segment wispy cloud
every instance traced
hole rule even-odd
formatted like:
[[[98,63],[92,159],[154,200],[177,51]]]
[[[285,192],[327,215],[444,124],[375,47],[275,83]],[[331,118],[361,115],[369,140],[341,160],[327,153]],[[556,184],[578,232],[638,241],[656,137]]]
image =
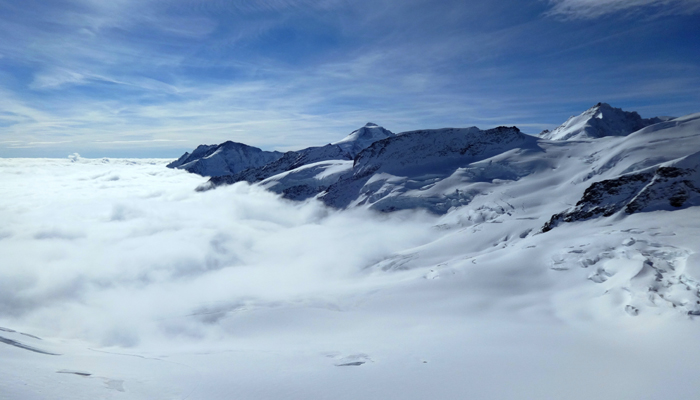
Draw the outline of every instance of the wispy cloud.
[[[567,18],[580,19],[590,19],[612,14],[623,12],[628,13],[638,13],[649,17],[678,14],[692,14],[700,12],[700,3],[695,0],[549,0],[553,6],[547,13],[547,15]]]
[[[172,149],[171,157],[197,144],[235,140],[270,149],[286,150],[335,141],[370,120],[395,131],[432,127],[477,125],[484,128],[504,124],[536,127],[561,123],[564,118],[615,92],[619,98],[634,89],[634,80],[661,89],[666,78],[661,72],[620,74],[624,64],[649,62],[645,54],[621,54],[651,28],[655,38],[668,34],[662,27],[635,27],[628,21],[615,26],[572,27],[542,22],[542,1],[523,7],[513,0],[502,3],[449,0],[436,4],[425,0],[325,1],[295,0],[223,1],[181,0],[114,1],[49,1],[31,12],[14,1],[0,2],[0,133],[1,141],[36,142],[72,141],[73,150],[57,146],[54,155],[63,157],[66,150],[95,155],[88,147],[102,146],[100,155],[115,143],[142,143],[144,148]],[[623,9],[620,1],[552,1],[550,15],[566,16],[572,10]],[[680,51],[672,50],[655,54],[657,63],[677,63]],[[696,81],[699,73],[691,68],[677,72],[675,78],[688,82]],[[649,0],[633,0],[625,4],[658,6],[663,3]],[[689,113],[697,96],[682,101]],[[678,0],[665,2],[672,8],[686,3]],[[656,99],[650,91],[645,97],[646,106]],[[0,145],[0,155],[19,154],[5,152]]]

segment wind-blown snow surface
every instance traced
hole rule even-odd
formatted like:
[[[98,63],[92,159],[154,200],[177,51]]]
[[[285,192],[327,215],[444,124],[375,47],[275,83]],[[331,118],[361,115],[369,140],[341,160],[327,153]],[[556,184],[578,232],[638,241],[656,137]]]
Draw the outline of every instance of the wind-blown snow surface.
[[[697,319],[687,312],[695,309],[700,263],[697,254],[699,227],[698,207],[638,213],[615,219],[601,218],[562,224],[549,233],[535,234],[551,216],[570,205],[555,203],[567,189],[567,181],[552,193],[530,193],[526,178],[510,191],[476,199],[469,207],[456,208],[439,217],[409,210],[384,215],[363,209],[331,210],[314,200],[293,203],[260,188],[241,183],[201,193],[191,190],[207,178],[164,167],[167,160],[96,160],[0,159],[0,398],[5,399],[451,399],[694,399],[700,389],[695,371],[700,350]],[[318,174],[344,168],[342,161],[334,166],[308,166]],[[606,170],[624,172],[635,157]],[[606,159],[594,159],[591,169],[605,171]],[[640,131],[625,149],[650,132]]]

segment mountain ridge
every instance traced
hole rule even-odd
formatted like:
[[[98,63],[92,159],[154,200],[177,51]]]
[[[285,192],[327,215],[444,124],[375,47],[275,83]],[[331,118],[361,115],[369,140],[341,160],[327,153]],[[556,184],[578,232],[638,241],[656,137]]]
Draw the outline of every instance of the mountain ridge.
[[[599,103],[577,116],[572,116],[563,124],[551,131],[545,130],[538,135],[543,139],[556,140],[579,140],[599,138],[607,136],[624,136],[650,125],[665,121],[661,117],[656,117],[644,119],[636,112],[630,112],[624,111],[620,108],[615,108],[606,103]]]
[[[644,212],[661,204],[669,204],[665,209],[672,210],[675,203],[685,207],[695,206],[698,183],[692,166],[673,176],[671,164],[700,151],[700,113],[673,119],[652,118],[643,120],[636,112],[628,112],[600,102],[578,116],[569,118],[559,131],[563,136],[538,137],[524,134],[516,127],[500,127],[484,130],[475,127],[414,130],[395,134],[373,123],[368,123],[339,142],[285,153],[269,163],[244,169],[235,174],[215,176],[197,189],[201,191],[241,181],[259,185],[286,198],[299,201],[316,198],[332,208],[364,207],[384,212],[408,209],[424,209],[437,214],[444,214],[457,207],[465,206],[507,210],[482,202],[498,193],[524,191],[520,195],[524,205],[538,206],[543,203],[531,194],[542,192],[571,206],[565,211],[551,209],[536,231],[546,232],[563,223],[611,216],[623,209]],[[190,157],[215,154],[211,147],[199,146]],[[358,144],[363,149],[353,155],[343,143]],[[590,121],[606,121],[594,126]]]

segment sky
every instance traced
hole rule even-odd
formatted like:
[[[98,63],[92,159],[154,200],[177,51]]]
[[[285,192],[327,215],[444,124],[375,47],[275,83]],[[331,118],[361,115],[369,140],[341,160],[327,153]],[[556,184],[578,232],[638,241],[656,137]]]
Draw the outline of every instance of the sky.
[[[679,116],[700,111],[700,1],[696,0],[473,0],[315,0],[0,0],[0,157],[63,157],[76,152],[85,157],[176,157],[198,145],[234,140],[269,150],[290,150],[337,141],[370,120],[394,132],[425,128],[514,125],[531,134],[550,129],[601,101],[645,116]]]

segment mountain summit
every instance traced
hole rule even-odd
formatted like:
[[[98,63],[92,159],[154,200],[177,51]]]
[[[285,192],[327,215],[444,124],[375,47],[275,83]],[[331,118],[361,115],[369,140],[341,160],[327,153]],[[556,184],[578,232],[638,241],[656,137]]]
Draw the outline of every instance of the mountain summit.
[[[274,161],[282,157],[283,153],[275,151],[264,151],[256,147],[249,146],[244,144],[230,141],[217,145],[199,145],[191,154],[187,152],[177,160],[167,165],[168,168],[174,168],[183,169],[200,175],[213,177],[229,175],[238,173],[249,168],[262,166]]]
[[[643,119],[637,112],[627,112],[619,108],[615,108],[606,103],[599,103],[577,116],[572,116],[563,124],[552,131],[543,131],[539,136],[544,139],[557,140],[566,140],[589,139],[598,138],[608,136],[624,136],[650,125],[658,123],[668,119],[664,119],[656,117],[647,119]]]
[[[394,133],[374,123],[369,122],[361,128],[354,131],[341,140],[332,144],[338,146],[346,152],[353,158],[361,151],[368,147],[373,143],[380,140],[396,136]]]

